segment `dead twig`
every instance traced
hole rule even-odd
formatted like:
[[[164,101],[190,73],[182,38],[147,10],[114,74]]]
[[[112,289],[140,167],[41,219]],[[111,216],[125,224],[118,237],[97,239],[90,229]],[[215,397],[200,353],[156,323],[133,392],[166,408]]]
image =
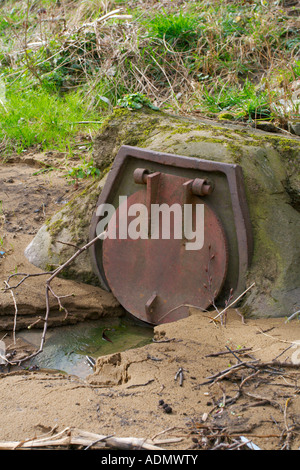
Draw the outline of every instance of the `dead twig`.
[[[251,347],[247,348],[243,348],[227,351],[222,351],[214,353],[209,354],[204,357],[216,357],[222,355],[227,355],[227,354],[235,352],[236,353],[243,353],[252,350],[252,348]]]
[[[288,343],[293,345],[294,344],[298,344],[296,343],[295,342],[281,339],[275,337],[266,333],[266,331],[269,331],[273,329],[274,328],[272,328],[268,330],[264,331],[259,328],[256,329],[258,329],[258,333],[268,337],[274,340],[281,342]]]
[[[200,385],[208,384],[210,383],[214,383],[221,380],[226,377],[227,377],[238,370],[245,367],[252,367],[258,363],[258,359],[250,362],[241,362],[221,371],[213,375],[208,377],[208,381],[201,384]]]
[[[255,394],[249,393],[251,392],[245,392],[243,389],[243,394],[260,402],[268,403],[269,404],[277,408],[278,408],[282,411],[281,405],[277,402],[267,397],[263,397]]]
[[[179,385],[182,386],[183,384],[183,370],[181,366],[175,375],[174,379],[176,382],[179,376]]]
[[[152,342],[156,344],[162,343],[166,343],[171,342],[176,340],[176,338],[172,338],[170,339],[158,340],[152,339]]]
[[[84,29],[88,28],[92,28],[95,29],[95,28],[99,23],[104,22],[109,19],[115,18],[118,19],[131,19],[133,15],[125,15],[119,14],[121,10],[122,9],[116,9],[106,14],[92,22],[83,24],[78,28],[74,31],[73,30],[69,32],[69,36],[76,34],[77,34]]]
[[[300,310],[299,310],[295,312],[290,316],[286,319],[285,323],[287,323],[293,318],[298,315],[300,315]]]
[[[47,329],[49,315],[50,313],[50,301],[49,294],[52,294],[57,301],[60,309],[65,311],[67,316],[68,312],[67,309],[61,304],[61,299],[69,296],[74,294],[72,294],[65,296],[59,296],[54,292],[52,288],[51,283],[56,276],[57,276],[79,256],[80,254],[88,249],[99,240],[103,238],[105,232],[103,232],[97,236],[81,248],[80,248],[63,264],[53,271],[47,273],[45,272],[33,274],[16,273],[9,276],[8,280],[4,282],[6,286],[5,290],[11,290],[17,288],[23,282],[30,277],[38,276],[40,275],[51,274],[49,278],[46,281],[45,298],[46,306],[46,310],[44,319],[39,318],[38,321],[44,321],[44,325],[40,344],[39,349],[35,352],[30,355],[18,360],[18,361],[10,364],[20,364],[28,360],[42,352],[44,346]],[[23,275],[23,277],[19,283],[15,286],[10,286],[7,281],[15,275]],[[16,324],[16,320],[17,306],[15,301],[15,322]],[[14,326],[14,332],[15,330],[15,325]]]
[[[287,416],[287,409],[290,402],[291,398],[288,398],[285,403],[284,411],[283,413],[284,417],[284,421],[286,437],[285,442],[282,447],[281,450],[290,450],[290,445],[293,434],[294,426],[290,426],[288,425]]]
[[[5,287],[4,291],[9,290],[16,289],[24,282],[29,278],[36,277],[53,274],[56,271],[45,271],[47,272],[34,273],[30,274],[26,273],[14,273],[8,276],[7,281],[4,282],[7,283],[9,282],[11,278],[18,276],[23,276],[23,277],[16,285],[12,286],[6,286],[6,289]]]
[[[16,328],[17,318],[18,310],[16,300],[12,289],[8,283],[7,281],[4,281],[6,288],[10,290],[13,299],[15,311],[14,318],[13,335],[13,339],[14,345],[16,342],[15,334]]]
[[[147,382],[139,384],[133,384],[126,387],[127,389],[132,388],[146,386],[155,381],[153,380],[155,379],[149,379]]]
[[[232,302],[227,305],[219,314],[214,317],[214,319],[218,318],[219,316],[223,317],[222,316],[226,311],[240,300],[255,284],[255,282],[254,282]]]
[[[58,243],[73,247],[77,249],[78,250],[81,248],[76,245],[71,243],[65,242],[58,240],[55,242]]]
[[[3,450],[29,449],[54,447],[65,448],[69,448],[69,446],[77,446],[80,448],[84,447],[85,449],[94,448],[127,449],[162,450],[165,450],[158,446],[152,441],[144,438],[126,437],[115,437],[111,435],[101,435],[81,430],[74,430],[70,428],[65,428],[64,430],[50,437],[26,439],[22,441],[0,441],[0,449]]]
[[[286,348],[279,354],[274,358],[274,361],[284,354],[286,352],[291,348],[293,347],[293,344],[290,345]]]
[[[215,258],[215,254],[211,252],[211,245],[209,245],[208,250],[208,263],[206,267],[205,265],[205,271],[207,275],[207,284],[204,283],[203,286],[209,293],[210,297],[210,302],[211,304],[218,313],[219,314],[220,313],[215,303],[215,300],[217,293],[215,290],[213,293],[213,289],[212,284],[213,280],[210,269],[211,263]],[[223,324],[223,316],[221,316],[221,324]]]
[[[202,308],[202,307],[194,305],[188,304],[181,304],[173,308],[167,312],[158,319],[158,323],[159,322],[168,315],[174,311],[182,307],[185,307],[198,309],[202,311],[203,312],[208,312],[208,310]]]
[[[196,387],[209,384],[213,384],[220,381],[234,373],[239,370],[244,368],[248,368],[253,369],[257,371],[259,370],[267,372],[279,372],[280,369],[285,368],[299,369],[299,365],[291,363],[277,361],[267,362],[263,363],[258,360],[254,360],[246,362],[244,361],[218,372],[211,376],[207,377],[207,381],[200,384]]]

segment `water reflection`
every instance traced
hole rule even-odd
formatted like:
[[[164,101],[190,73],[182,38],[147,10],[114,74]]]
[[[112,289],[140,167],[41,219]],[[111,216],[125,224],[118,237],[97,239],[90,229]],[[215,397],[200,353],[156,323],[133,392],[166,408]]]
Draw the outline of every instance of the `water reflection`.
[[[77,376],[83,378],[92,373],[93,370],[86,357],[87,356],[94,358],[142,346],[150,342],[153,336],[153,329],[147,326],[138,324],[133,320],[129,318],[108,318],[95,321],[90,321],[70,326],[60,327],[49,329],[47,333],[45,345],[43,351],[37,356],[30,361],[29,366],[36,365],[41,368],[60,370]],[[39,347],[40,342],[41,332],[29,330],[21,332],[17,335],[24,340]]]

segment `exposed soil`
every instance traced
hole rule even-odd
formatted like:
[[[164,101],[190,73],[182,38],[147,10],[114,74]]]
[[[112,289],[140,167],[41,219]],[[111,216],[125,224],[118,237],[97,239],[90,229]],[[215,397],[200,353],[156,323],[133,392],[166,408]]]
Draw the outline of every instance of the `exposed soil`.
[[[0,441],[19,441],[41,435],[55,428],[59,432],[66,427],[77,428],[101,434],[129,437],[152,438],[160,447],[168,449],[190,449],[225,448],[244,436],[263,449],[300,449],[300,401],[298,389],[300,352],[296,342],[300,341],[300,326],[297,318],[286,323],[284,318],[245,319],[245,324],[236,310],[231,309],[225,327],[218,320],[212,321],[214,311],[208,314],[193,310],[189,318],[155,327],[155,342],[141,348],[98,358],[94,373],[84,380],[53,371],[29,371],[19,367],[3,368],[0,378]],[[61,172],[55,170],[37,175],[32,174],[44,167],[35,160],[45,161],[50,155],[29,156],[0,166],[1,233],[0,266],[1,287],[9,274],[15,270],[34,273],[40,271],[28,263],[23,254],[24,248],[47,218],[72,196],[76,189],[67,183]],[[94,315],[99,314],[120,314],[117,302],[98,288],[58,279],[56,286],[60,288],[60,294],[76,289],[70,311],[84,311],[84,304],[95,305]],[[8,351],[15,349],[19,358],[31,351],[33,347],[24,343],[13,344],[12,327],[15,311],[9,291],[0,298],[0,339],[4,337]],[[42,278],[36,278],[25,293],[16,295],[20,318],[24,315],[24,325],[43,313],[44,305]],[[218,381],[211,377],[240,361],[248,363]],[[60,313],[52,307],[56,323],[62,322]],[[175,378],[181,367],[184,376],[181,384],[179,375]],[[73,321],[85,320],[84,315],[73,317]],[[172,409],[164,410],[162,401]],[[26,316],[21,308],[27,309]],[[28,310],[31,304],[32,316]],[[176,441],[164,442],[172,438]]]
[[[49,152],[45,154],[27,153],[21,157],[12,157],[8,163],[0,165],[0,253],[0,283],[2,288],[10,273],[40,273],[40,270],[27,261],[23,253],[39,229],[51,215],[62,208],[77,192],[81,192],[87,183],[84,179],[75,186],[69,183],[65,176],[67,171],[64,165],[64,154]],[[118,303],[111,294],[87,284],[56,278],[53,285],[57,294],[61,296],[73,294],[62,302],[70,313],[64,323],[72,323],[87,318],[94,319],[104,315],[120,315],[121,311]],[[15,296],[18,306],[18,317],[17,328],[23,328],[33,323],[40,315],[44,316],[45,306],[44,284],[49,275],[41,277],[35,277],[28,280],[15,291]],[[0,292],[0,330],[12,330],[14,315],[13,301],[9,293]],[[51,316],[49,326],[60,325],[65,316],[65,311],[59,311],[55,298],[51,298]],[[22,279],[19,277],[11,280],[13,286]],[[42,328],[42,322],[36,326]]]
[[[19,156],[11,157],[6,164],[1,165],[1,190],[2,209],[1,213],[2,219],[2,228],[8,233],[19,233],[30,235],[34,235],[42,224],[54,211],[58,210],[71,198],[74,191],[73,187],[67,184],[66,178],[64,176],[67,172],[63,165],[64,159],[64,155],[59,153],[55,153],[55,161],[53,157],[53,152],[34,154],[28,152],[20,157]],[[57,168],[54,172],[52,165],[55,162]]]

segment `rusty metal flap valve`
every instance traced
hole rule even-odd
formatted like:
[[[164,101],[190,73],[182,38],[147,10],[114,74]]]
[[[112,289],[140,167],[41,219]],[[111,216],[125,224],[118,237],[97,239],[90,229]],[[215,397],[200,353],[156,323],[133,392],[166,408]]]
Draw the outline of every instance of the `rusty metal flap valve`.
[[[139,319],[151,324],[158,324],[177,320],[188,315],[188,306],[193,305],[205,311],[224,293],[224,289],[233,289],[238,296],[243,285],[241,277],[246,271],[251,254],[251,228],[243,191],[241,169],[237,166],[165,154],[124,146],[120,150],[98,202],[97,209],[108,202],[114,206],[113,214],[106,224],[106,238],[92,249],[92,258],[103,287],[110,289],[125,309]],[[95,236],[98,224],[103,220],[96,210],[91,225],[91,237]]]

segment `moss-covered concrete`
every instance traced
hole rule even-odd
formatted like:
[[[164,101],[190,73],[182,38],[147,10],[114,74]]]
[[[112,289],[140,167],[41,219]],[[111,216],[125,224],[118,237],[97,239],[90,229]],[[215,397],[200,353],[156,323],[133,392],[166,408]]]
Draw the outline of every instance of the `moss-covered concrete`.
[[[174,116],[146,109],[135,111],[117,109],[102,125],[94,143],[93,159],[98,168],[104,171],[110,166],[122,145],[129,145],[191,157],[238,164],[242,166],[254,237],[254,252],[251,266],[248,273],[247,283],[256,283],[244,303],[243,311],[249,315],[262,316],[288,316],[298,308],[300,303],[300,256],[299,252],[300,216],[300,177],[299,173],[300,153],[300,139],[288,134],[274,134],[257,130],[247,126]],[[101,189],[95,181],[86,193],[81,195],[71,202],[50,221],[44,230],[51,240],[48,245],[48,264],[60,262],[70,254],[70,247],[60,246],[54,240],[61,239],[82,245],[87,239],[90,219]],[[85,276],[92,275],[88,258],[83,261],[82,254],[77,263],[85,263]],[[74,276],[79,268],[75,266]]]
[[[25,250],[25,254],[32,263],[44,270],[51,270],[67,261],[75,252],[77,247],[83,247],[89,240],[88,229],[96,203],[102,188],[105,182],[105,178],[100,180],[96,179],[89,183],[83,191],[69,202],[58,212],[43,225],[32,242]],[[85,251],[78,257],[62,273],[62,277],[73,279],[90,284],[99,285],[98,279],[91,268],[89,253]]]

